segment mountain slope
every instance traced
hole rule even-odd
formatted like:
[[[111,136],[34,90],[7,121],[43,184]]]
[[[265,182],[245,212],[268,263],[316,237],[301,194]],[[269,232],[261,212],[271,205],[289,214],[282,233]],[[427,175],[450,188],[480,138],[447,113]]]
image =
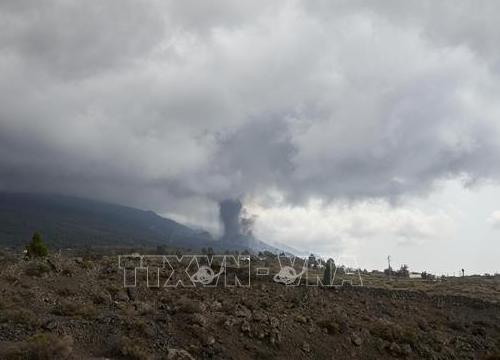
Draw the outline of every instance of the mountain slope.
[[[213,241],[208,233],[198,232],[188,227],[169,219],[164,218],[151,211],[145,211],[128,207],[84,199],[66,196],[38,194],[0,193],[0,244],[10,246],[20,246],[28,241],[34,231],[39,231],[50,246],[59,247],[72,247],[90,245],[169,245],[187,247],[204,245]]]
[[[0,246],[22,247],[30,241],[33,232],[38,231],[49,246],[57,248],[95,246],[141,246],[154,247],[160,245],[183,248],[200,249],[204,247],[212,247],[215,251],[232,250],[249,250],[253,252],[264,251],[279,252],[283,251],[251,236],[239,235],[232,238],[224,238],[216,242],[207,231],[198,231],[167,218],[162,217],[153,212],[124,206],[75,197],[49,194],[15,193],[0,193]]]

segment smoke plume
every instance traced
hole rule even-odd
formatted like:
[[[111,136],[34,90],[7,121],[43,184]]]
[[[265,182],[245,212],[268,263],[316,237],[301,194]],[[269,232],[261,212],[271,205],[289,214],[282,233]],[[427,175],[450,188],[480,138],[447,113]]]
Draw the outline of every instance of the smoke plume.
[[[224,228],[223,239],[234,241],[242,236],[252,236],[252,229],[256,219],[255,216],[248,215],[246,211],[243,207],[241,201],[237,199],[227,199],[219,202],[220,218]]]
[[[223,224],[224,228],[223,239],[233,239],[241,235],[241,215],[242,205],[240,200],[234,199],[227,199],[219,202],[220,214],[220,218]]]

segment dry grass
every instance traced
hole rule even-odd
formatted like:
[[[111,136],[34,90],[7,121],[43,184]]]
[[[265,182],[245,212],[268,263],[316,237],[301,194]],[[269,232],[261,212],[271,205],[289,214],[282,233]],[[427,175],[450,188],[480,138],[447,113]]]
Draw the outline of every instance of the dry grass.
[[[73,339],[69,336],[58,336],[53,334],[43,333],[39,333],[26,341],[7,344],[0,349],[0,359],[11,360],[62,360],[69,359],[73,350]]]
[[[32,311],[28,309],[22,308],[13,308],[12,306],[9,308],[3,309],[0,314],[0,322],[3,322],[21,324],[31,327],[36,327],[40,326],[40,321],[37,315]]]
[[[149,360],[153,358],[148,352],[145,345],[136,340],[133,340],[127,337],[123,337],[118,340],[114,346],[113,350],[113,354],[124,357],[131,360]]]
[[[29,262],[26,266],[24,270],[24,273],[28,276],[37,277],[41,277],[46,274],[50,273],[51,269],[50,268],[47,264],[43,262],[33,261],[34,262]]]
[[[79,317],[87,319],[94,319],[98,311],[93,303],[87,303],[81,304],[69,301],[63,301],[60,303],[55,305],[52,311],[53,314],[63,316]]]

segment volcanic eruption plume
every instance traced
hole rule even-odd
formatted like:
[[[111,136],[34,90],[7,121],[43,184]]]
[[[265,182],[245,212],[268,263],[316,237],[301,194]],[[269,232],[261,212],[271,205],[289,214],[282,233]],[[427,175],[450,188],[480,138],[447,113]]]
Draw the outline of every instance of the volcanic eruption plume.
[[[223,224],[224,228],[223,239],[234,239],[238,237],[241,233],[241,225],[240,220],[242,205],[240,201],[236,199],[226,199],[219,203],[220,214],[220,218]]]
[[[255,221],[255,217],[251,216],[246,216],[245,211],[240,200],[236,199],[227,199],[219,202],[219,210],[220,218],[224,228],[224,231],[222,239],[234,242],[242,239],[242,237],[248,236],[252,236],[252,227]]]

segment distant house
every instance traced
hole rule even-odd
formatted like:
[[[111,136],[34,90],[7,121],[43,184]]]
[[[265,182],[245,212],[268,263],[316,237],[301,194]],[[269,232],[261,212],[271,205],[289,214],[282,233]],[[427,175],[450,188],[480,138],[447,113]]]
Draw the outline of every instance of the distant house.
[[[414,272],[410,272],[409,274],[409,278],[412,279],[421,279],[422,277],[421,273]]]

